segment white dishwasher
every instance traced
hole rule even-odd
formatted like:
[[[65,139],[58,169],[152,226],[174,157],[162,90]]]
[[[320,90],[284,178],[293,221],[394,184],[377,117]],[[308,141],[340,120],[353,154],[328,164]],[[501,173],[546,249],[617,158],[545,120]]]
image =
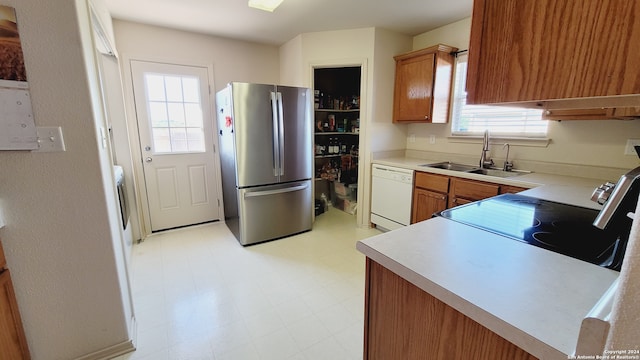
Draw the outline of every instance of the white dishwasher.
[[[405,169],[383,165],[374,164],[372,174],[372,192],[371,215],[371,222],[386,230],[393,230],[410,224],[412,203],[413,175],[413,171]]]

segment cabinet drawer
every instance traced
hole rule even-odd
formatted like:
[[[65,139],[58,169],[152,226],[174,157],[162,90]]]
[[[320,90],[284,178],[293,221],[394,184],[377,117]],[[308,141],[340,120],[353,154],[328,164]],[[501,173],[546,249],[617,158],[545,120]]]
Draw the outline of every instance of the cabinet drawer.
[[[509,193],[517,193],[523,191],[528,190],[527,188],[517,187],[518,186],[505,185],[501,185],[501,189],[500,193],[502,194]]]
[[[497,195],[499,192],[499,185],[457,178],[451,178],[451,193],[452,197],[462,197],[471,200],[479,200]]]
[[[415,172],[415,187],[417,187],[434,191],[445,193],[447,193],[449,189],[449,177],[445,176],[428,173],[420,172]]]

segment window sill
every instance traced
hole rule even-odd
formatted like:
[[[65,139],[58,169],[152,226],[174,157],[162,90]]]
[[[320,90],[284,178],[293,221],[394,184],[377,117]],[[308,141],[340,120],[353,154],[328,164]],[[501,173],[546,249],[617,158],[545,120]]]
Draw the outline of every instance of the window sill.
[[[551,138],[536,138],[514,137],[496,135],[498,136],[490,136],[488,141],[492,144],[501,144],[508,143],[513,146],[542,147],[546,148],[551,142]],[[474,144],[483,142],[483,135],[452,135],[446,138],[452,143],[461,143]]]

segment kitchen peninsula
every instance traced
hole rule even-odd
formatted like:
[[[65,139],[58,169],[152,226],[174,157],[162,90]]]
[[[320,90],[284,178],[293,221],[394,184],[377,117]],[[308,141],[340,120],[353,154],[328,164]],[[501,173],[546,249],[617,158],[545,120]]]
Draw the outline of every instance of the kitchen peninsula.
[[[619,275],[617,272],[442,218],[435,218],[358,242],[356,248],[367,257],[365,316],[365,359],[463,359],[565,359],[574,352],[582,320]],[[498,180],[514,186],[537,187],[522,193],[574,205],[598,208],[595,203],[589,204],[590,191],[601,180],[536,173]],[[430,160],[395,158],[378,162],[416,169]],[[431,173],[451,174],[447,170],[429,169]],[[473,178],[482,175],[464,174]]]

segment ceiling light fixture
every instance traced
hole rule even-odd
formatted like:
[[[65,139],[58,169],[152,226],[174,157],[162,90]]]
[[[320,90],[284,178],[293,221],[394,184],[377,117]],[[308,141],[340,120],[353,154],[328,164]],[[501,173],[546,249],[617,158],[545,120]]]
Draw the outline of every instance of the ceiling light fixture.
[[[282,0],[249,0],[248,2],[248,6],[254,8],[270,12],[272,12],[284,1]]]

